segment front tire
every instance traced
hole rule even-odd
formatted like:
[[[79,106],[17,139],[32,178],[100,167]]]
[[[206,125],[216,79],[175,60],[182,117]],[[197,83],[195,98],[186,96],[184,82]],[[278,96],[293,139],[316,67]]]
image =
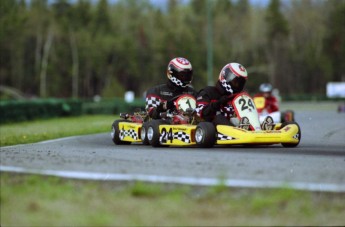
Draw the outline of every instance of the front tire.
[[[195,140],[197,145],[204,148],[208,148],[213,147],[216,141],[216,130],[214,124],[210,122],[202,122],[198,124],[195,133]]]
[[[154,147],[160,147],[162,146],[160,142],[160,137],[159,126],[164,123],[164,121],[159,119],[160,120],[156,119],[158,120],[152,120],[148,123],[147,128],[146,136],[149,143],[150,144]]]
[[[297,125],[298,129],[298,135],[297,133],[298,139],[298,143],[282,143],[282,146],[285,147],[289,148],[296,147],[299,145],[301,138],[301,131],[300,127],[296,122],[292,121],[287,121],[289,122],[283,122],[281,126],[281,129],[288,125]]]
[[[119,123],[122,122],[130,122],[127,120],[115,120],[113,124],[112,125],[112,142],[113,140],[114,144],[119,145],[127,145],[132,143],[128,141],[122,141],[120,138],[120,134]]]

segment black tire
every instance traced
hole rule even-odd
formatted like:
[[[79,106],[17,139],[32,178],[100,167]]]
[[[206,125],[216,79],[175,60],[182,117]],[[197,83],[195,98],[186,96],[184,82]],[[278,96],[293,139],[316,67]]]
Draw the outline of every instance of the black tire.
[[[216,129],[213,123],[209,122],[200,122],[197,126],[195,133],[195,138],[196,143],[199,147],[208,148],[213,147],[216,141]]]
[[[160,136],[159,127],[160,125],[165,123],[165,121],[158,119],[154,119],[156,120],[152,120],[148,123],[147,128],[146,136],[149,142],[153,147],[162,147],[162,145],[160,143]]]
[[[148,145],[150,144],[147,138],[147,133],[148,123],[150,122],[144,122],[142,125],[141,131],[141,135],[139,136],[141,136],[142,144],[144,145]]]
[[[293,124],[293,125],[297,125],[298,129],[298,143],[282,143],[282,146],[285,147],[289,148],[296,147],[299,145],[301,138],[301,131],[300,127],[296,122],[292,121],[286,121],[288,122],[283,122],[281,126],[281,129],[288,125]]]
[[[114,144],[119,145],[127,145],[132,143],[128,141],[122,141],[120,138],[120,134],[119,123],[122,122],[130,122],[127,120],[115,120],[113,124],[112,125],[112,132],[113,130],[112,138],[112,142],[113,140]]]
[[[281,116],[281,121],[282,123],[287,122],[294,122],[295,120],[295,116],[294,111],[290,110],[287,110],[283,112]]]

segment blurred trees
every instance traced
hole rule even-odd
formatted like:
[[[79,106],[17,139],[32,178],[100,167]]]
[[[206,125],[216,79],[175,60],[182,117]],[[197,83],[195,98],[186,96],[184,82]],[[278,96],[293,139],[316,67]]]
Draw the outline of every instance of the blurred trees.
[[[139,98],[147,88],[166,81],[166,66],[171,58],[179,56],[188,58],[192,63],[194,71],[193,85],[197,90],[207,85],[207,0],[191,0],[184,5],[178,0],[168,0],[166,9],[160,9],[151,4],[149,0],[119,0],[115,2],[107,0],[100,0],[94,3],[88,0],[79,0],[72,4],[67,0],[57,0],[51,3],[46,0],[31,0],[29,5],[25,0],[1,0],[0,15],[0,83],[20,90],[33,96],[46,97],[80,97],[85,98],[100,95],[106,97],[123,96],[124,91],[133,90]],[[235,1],[225,0],[212,0],[213,48],[213,80],[215,81],[221,68],[227,63],[233,61],[241,63],[250,71],[247,87],[250,92],[255,92],[260,83],[269,81],[281,91],[282,95],[315,94],[324,94],[327,81],[345,81],[345,1],[300,0],[290,1],[271,0],[265,8],[252,6],[248,0]]]

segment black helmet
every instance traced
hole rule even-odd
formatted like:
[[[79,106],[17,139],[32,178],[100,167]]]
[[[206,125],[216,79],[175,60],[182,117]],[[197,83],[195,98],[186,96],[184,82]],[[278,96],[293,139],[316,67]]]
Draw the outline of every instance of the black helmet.
[[[186,59],[181,57],[179,57],[171,60],[168,65],[167,72],[167,76],[169,80],[177,86],[180,87],[185,87],[191,83],[193,76],[193,72],[191,63]]]

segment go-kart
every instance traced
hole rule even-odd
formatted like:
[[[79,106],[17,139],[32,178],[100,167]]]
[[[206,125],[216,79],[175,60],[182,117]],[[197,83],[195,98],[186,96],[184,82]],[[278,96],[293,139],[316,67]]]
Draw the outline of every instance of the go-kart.
[[[301,137],[301,131],[299,126],[296,122],[290,121],[282,123],[276,123],[272,122],[263,128],[260,122],[257,110],[253,100],[247,93],[243,92],[235,96],[231,102],[236,114],[236,118],[232,119],[232,124],[237,126],[221,125],[217,125],[216,127],[210,122],[202,122],[197,125],[195,133],[195,138],[196,144],[202,147],[211,147],[215,144],[222,145],[243,145],[247,144],[258,145],[260,144],[265,145],[277,144],[281,143],[285,147],[295,147],[299,144]]]
[[[161,119],[150,120],[147,125],[147,139],[150,144],[154,147],[173,145],[182,146],[187,145],[191,145],[195,144],[194,138],[194,134],[196,126],[195,107],[196,109],[196,99],[192,96],[187,94],[183,94],[176,99],[175,104],[175,109],[161,114]]]
[[[272,112],[267,112],[267,110],[265,108],[266,104],[266,100],[265,97],[261,96],[257,96],[253,98],[255,105],[259,115],[259,119],[262,123],[267,116],[271,116],[274,120],[274,122],[279,123],[287,122],[291,121],[295,121],[295,115],[293,110],[280,111]]]
[[[135,112],[132,114],[124,113],[120,113],[120,118],[122,119],[115,120],[112,125],[112,130],[111,137],[113,141],[116,145],[125,144],[130,144],[133,142],[142,142],[142,143],[147,145],[148,143],[147,139],[145,139],[145,129],[144,129],[149,119],[148,115],[146,111],[142,111],[138,110],[140,111]]]

